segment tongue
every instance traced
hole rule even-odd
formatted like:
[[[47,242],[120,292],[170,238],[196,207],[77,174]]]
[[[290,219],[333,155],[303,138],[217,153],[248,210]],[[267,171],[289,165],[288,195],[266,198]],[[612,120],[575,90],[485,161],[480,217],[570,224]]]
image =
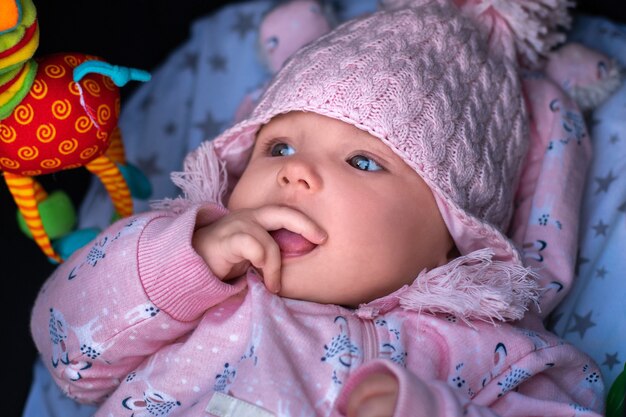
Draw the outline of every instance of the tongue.
[[[300,255],[305,254],[313,250],[317,245],[309,241],[299,234],[290,231],[286,229],[278,229],[280,230],[271,231],[270,234],[277,243],[283,255]]]

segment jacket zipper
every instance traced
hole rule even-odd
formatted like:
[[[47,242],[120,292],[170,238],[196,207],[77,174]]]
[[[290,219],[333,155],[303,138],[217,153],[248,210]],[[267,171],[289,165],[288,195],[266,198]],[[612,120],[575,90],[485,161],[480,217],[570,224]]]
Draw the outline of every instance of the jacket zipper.
[[[375,325],[372,320],[365,319],[361,319],[365,329],[364,333],[363,354],[363,364],[378,357],[379,355],[379,344],[378,337]]]

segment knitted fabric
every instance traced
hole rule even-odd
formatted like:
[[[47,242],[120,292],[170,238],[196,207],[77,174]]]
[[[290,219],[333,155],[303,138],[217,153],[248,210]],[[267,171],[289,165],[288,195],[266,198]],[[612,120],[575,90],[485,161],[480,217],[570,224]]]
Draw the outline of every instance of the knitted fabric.
[[[213,146],[223,160],[242,160],[240,153],[253,143],[255,130],[274,116],[291,111],[311,111],[350,123],[378,137],[420,174],[434,192],[438,202],[453,218],[474,231],[471,238],[454,239],[463,254],[484,247],[493,246],[499,259],[518,259],[517,253],[500,231],[506,228],[511,217],[513,193],[526,149],[527,127],[524,105],[515,63],[488,53],[486,39],[471,21],[446,2],[432,2],[411,8],[379,12],[365,18],[348,22],[303,50],[290,60],[271,85],[250,118],[216,139]],[[244,164],[226,165],[232,176],[237,177]]]
[[[234,126],[187,158],[185,172],[173,176],[187,195],[219,197],[226,185],[220,179],[225,175],[230,189],[243,172],[258,129],[277,115],[294,111],[309,111],[347,122],[379,138],[420,175],[431,188],[448,229],[463,257],[458,263],[481,273],[484,277],[468,276],[464,288],[472,288],[473,296],[500,294],[494,314],[469,309],[455,312],[465,317],[476,317],[487,320],[521,318],[529,302],[538,298],[533,276],[522,264],[518,250],[504,234],[512,215],[514,194],[527,148],[528,122],[514,55],[514,40],[506,38],[500,28],[495,50],[475,17],[446,0],[418,0],[384,10],[346,23],[296,53],[276,76],[250,117]],[[454,296],[456,289],[440,278],[452,273],[452,268],[445,265],[432,272],[433,288],[424,283],[415,298],[413,308],[438,311],[437,306],[424,301],[433,290],[441,291],[438,299]],[[479,257],[472,253],[488,247],[493,267],[488,270],[472,268]],[[208,178],[202,173],[215,172],[222,163],[226,173]],[[176,202],[166,202],[165,206],[176,206]]]

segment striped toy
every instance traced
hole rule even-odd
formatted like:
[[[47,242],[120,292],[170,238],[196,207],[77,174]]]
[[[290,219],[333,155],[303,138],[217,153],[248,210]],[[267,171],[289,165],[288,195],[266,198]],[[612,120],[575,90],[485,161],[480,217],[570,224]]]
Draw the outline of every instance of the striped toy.
[[[143,71],[110,65],[93,56],[76,53],[57,54],[33,59],[39,40],[39,31],[35,8],[31,0],[0,0],[0,104],[0,166],[9,189],[28,228],[38,246],[53,261],[62,262],[62,257],[53,248],[49,232],[44,226],[39,207],[49,196],[34,177],[74,168],[85,167],[102,181],[120,217],[132,215],[133,205],[128,185],[120,170],[126,163],[120,132],[117,124],[120,111],[119,87],[132,78],[147,82],[149,74]]]

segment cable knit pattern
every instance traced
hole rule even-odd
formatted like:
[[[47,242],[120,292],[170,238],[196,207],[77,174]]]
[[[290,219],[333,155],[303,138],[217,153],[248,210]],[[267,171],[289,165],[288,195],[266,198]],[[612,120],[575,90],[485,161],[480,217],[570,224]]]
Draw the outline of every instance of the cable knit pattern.
[[[275,114],[298,108],[312,110],[348,120],[385,141],[435,189],[445,198],[482,220],[503,228],[507,226],[512,212],[512,192],[526,148],[526,123],[516,68],[509,62],[490,59],[485,48],[486,42],[467,20],[458,16],[451,8],[431,4],[420,8],[378,14],[364,20],[350,23],[303,53],[308,59],[293,59],[256,109],[255,115]]]
[[[513,210],[512,199],[527,146],[527,121],[516,64],[504,57],[489,53],[487,40],[470,19],[463,16],[456,7],[445,1],[432,1],[409,8],[382,11],[365,18],[348,22],[297,53],[285,66],[268,89],[250,118],[218,137],[214,143],[217,154],[224,160],[234,159],[252,143],[250,126],[259,126],[278,114],[296,110],[312,111],[351,123],[381,139],[419,173],[438,196],[438,202],[449,206],[447,211],[454,214],[455,219],[473,229],[477,240],[487,241],[501,249],[496,255],[500,259],[519,260],[517,251],[500,232],[508,226]],[[469,248],[460,247],[462,253],[470,252]],[[461,239],[454,239],[463,247]]]

